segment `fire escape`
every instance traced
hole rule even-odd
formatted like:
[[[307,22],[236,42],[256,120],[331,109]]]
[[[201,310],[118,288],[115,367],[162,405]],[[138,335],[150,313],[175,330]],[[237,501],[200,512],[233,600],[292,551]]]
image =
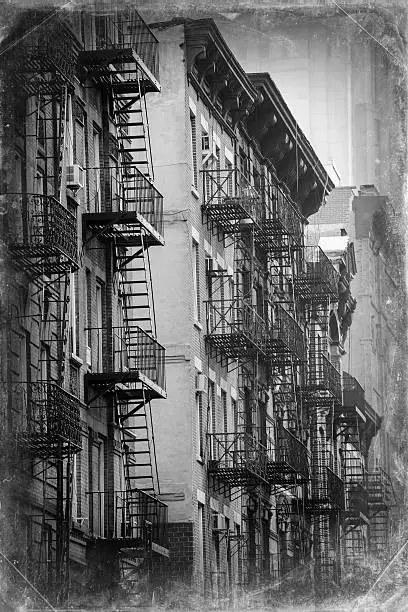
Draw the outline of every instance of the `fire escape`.
[[[379,466],[375,470],[368,472],[367,477],[368,497],[369,531],[369,548],[371,553],[380,556],[386,556],[388,551],[390,532],[389,515],[390,509],[393,504],[394,497],[391,479],[388,473]]]
[[[103,396],[111,399],[115,409],[117,425],[120,433],[122,464],[125,486],[123,490],[89,493],[94,520],[95,558],[102,549],[106,555],[113,554],[120,560],[121,576],[128,586],[134,584],[144,558],[150,565],[153,552],[167,556],[167,506],[159,501],[157,496],[160,492],[155,455],[151,400],[165,397],[164,348],[157,342],[149,248],[163,245],[163,198],[154,185],[146,97],[149,92],[159,92],[158,71],[158,41],[135,10],[129,8],[95,17],[96,35],[79,55],[79,62],[89,78],[106,93],[110,102],[110,119],[114,132],[114,155],[116,162],[112,167],[89,168],[87,174],[92,194],[90,204],[93,210],[83,215],[84,245],[98,241],[105,244],[110,254],[112,291],[117,294],[118,312],[113,312],[111,323],[87,329],[92,344],[104,348],[105,356],[99,370],[85,375],[85,390],[88,403],[92,404]]]
[[[345,486],[345,509],[344,518],[345,558],[349,561],[361,561],[366,553],[368,514],[368,500],[366,462],[367,449],[365,431],[367,418],[366,416],[364,391],[356,379],[346,372],[343,372],[343,406],[337,408],[335,416],[337,435],[341,439],[342,465],[342,470]]]
[[[31,507],[27,512],[31,525],[28,553],[32,563],[28,571],[30,580],[54,602],[65,601],[69,582],[70,536],[72,524],[72,484],[74,457],[81,449],[80,422],[81,401],[66,390],[68,385],[65,367],[68,351],[68,308],[70,289],[70,275],[78,269],[77,238],[77,221],[73,212],[67,209],[66,188],[66,141],[68,96],[72,93],[76,62],[77,50],[69,30],[56,18],[44,24],[33,21],[33,14],[27,13],[19,32],[26,32],[5,54],[11,86],[7,107],[10,122],[15,128],[15,137],[25,142],[24,179],[19,168],[13,174],[14,185],[1,196],[8,209],[3,221],[11,264],[22,273],[24,289],[29,297],[25,314],[19,313],[17,321],[11,320],[11,327],[30,324],[25,360],[19,364],[21,380],[10,374],[8,382],[8,408],[10,416],[10,435],[17,435],[20,458],[30,457],[36,492],[28,491]]]
[[[263,228],[267,239],[265,245],[268,256],[268,268],[270,272],[272,289],[270,333],[268,337],[268,354],[273,396],[275,424],[267,429],[267,458],[268,480],[275,492],[281,492],[277,506],[277,525],[279,536],[278,575],[296,576],[300,566],[304,564],[310,551],[303,543],[309,539],[310,526],[305,511],[305,493],[310,477],[310,455],[303,442],[304,422],[302,400],[300,393],[300,369],[306,359],[306,348],[305,333],[299,322],[303,314],[300,302],[294,290],[294,282],[303,257],[303,237],[305,220],[283,186],[278,184],[277,179],[268,180],[263,176],[262,192],[265,209],[265,215]],[[281,494],[286,488],[289,497]],[[288,547],[293,551],[289,556]]]
[[[257,410],[262,391],[260,383],[260,368],[265,363],[268,346],[268,325],[265,310],[265,266],[264,233],[262,228],[263,208],[260,195],[250,181],[248,174],[235,168],[203,170],[203,215],[210,231],[218,235],[225,245],[233,248],[233,274],[229,277],[210,278],[209,297],[207,304],[207,327],[206,342],[210,355],[231,370],[236,369],[238,373],[238,397],[235,431],[210,431],[207,436],[209,455],[207,465],[208,473],[216,488],[227,491],[233,489],[236,497],[241,496],[242,509],[247,518],[247,527],[234,549],[240,556],[245,568],[241,583],[254,583],[258,572],[262,571],[259,550],[261,539],[260,492],[267,484],[266,450],[264,437],[257,426]]]
[[[330,261],[319,247],[306,246],[304,250],[304,263],[295,280],[295,292],[304,303],[308,313],[309,338],[308,361],[303,376],[302,401],[310,421],[311,477],[311,496],[308,502],[308,509],[313,521],[315,561],[315,587],[317,592],[325,592],[330,585],[339,581],[340,563],[340,518],[344,508],[344,482],[339,476],[339,467],[336,458],[336,443],[332,426],[336,408],[342,406],[342,380],[341,373],[330,361],[327,355],[329,351],[328,340],[330,304],[338,300],[338,285],[339,275]]]

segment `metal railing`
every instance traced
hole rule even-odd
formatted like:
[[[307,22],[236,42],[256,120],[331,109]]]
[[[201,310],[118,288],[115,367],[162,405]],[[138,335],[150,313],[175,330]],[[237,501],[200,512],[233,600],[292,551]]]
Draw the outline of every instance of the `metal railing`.
[[[77,247],[77,219],[52,196],[33,194],[20,194],[10,193],[1,195],[1,199],[7,206],[7,212],[5,237],[10,248],[18,255],[29,260],[41,259],[45,268],[53,265],[49,258],[58,258],[58,266],[64,266],[68,269],[75,269],[78,260]]]
[[[273,325],[271,330],[272,342],[272,348],[273,352],[278,354],[283,351],[288,352],[300,362],[305,361],[306,355],[305,338],[303,330],[294,318],[281,306],[277,305],[274,310],[274,316]]]
[[[346,481],[346,499],[347,501],[346,506],[347,510],[351,513],[362,513],[366,518],[368,515],[368,492],[366,488],[363,483],[353,483],[351,484]]]
[[[309,470],[310,458],[310,454],[305,445],[292,434],[283,425],[279,425],[275,428],[270,428],[267,432],[267,436],[268,442],[267,446],[268,452],[267,454],[269,471],[278,477],[285,472],[298,475],[300,480],[309,480],[310,476]]]
[[[378,467],[373,471],[367,473],[367,478],[368,500],[369,505],[378,505],[388,507],[392,505],[393,492],[391,479],[388,473],[383,469]]]
[[[124,52],[123,55],[119,54],[112,56],[113,64],[122,58],[131,62],[131,57],[125,52],[134,51],[138,55],[155,78],[159,79],[159,47],[158,40],[136,10],[127,7],[121,10],[112,9],[108,14],[103,14],[95,16],[95,37],[85,40],[85,51],[109,51]]]
[[[304,219],[289,196],[285,194],[283,190],[276,183],[272,183],[263,179],[262,196],[266,209],[265,223],[267,226],[272,224],[273,228],[277,234],[286,234],[292,237],[296,244],[300,245],[303,241],[303,229]]]
[[[265,321],[256,311],[253,307],[242,300],[211,300],[206,303],[207,313],[207,332],[209,340],[214,342],[216,339],[222,348],[223,341],[226,349],[231,352],[239,354],[243,350],[247,350],[247,346],[245,340],[249,341],[254,349],[264,351],[267,339],[267,325]]]
[[[352,407],[357,406],[362,413],[365,414],[365,394],[364,390],[356,379],[347,372],[343,372],[343,400],[344,406],[348,407]]]
[[[327,470],[327,497],[330,503],[334,506],[340,510],[344,510],[345,505],[344,484],[343,480],[336,475],[330,468],[326,468]]]
[[[115,167],[86,168],[89,204],[91,213],[118,212],[118,223],[121,223],[120,214],[125,218],[125,213],[136,213],[142,217],[163,237],[164,232],[163,213],[163,197],[153,184],[134,164],[127,169],[119,169]]]
[[[310,355],[308,377],[307,376],[308,386],[308,390],[313,391],[325,391],[330,393],[331,397],[341,404],[342,402],[342,375],[323,353],[315,353]]]
[[[77,55],[73,37],[69,34],[68,30],[58,19],[54,18],[34,28],[32,22],[27,34],[19,38],[18,45],[12,47],[11,56],[11,62],[17,62],[18,67],[13,78],[17,78],[24,88],[32,94],[40,88],[45,93],[57,91],[67,82],[73,83],[76,75]],[[37,80],[23,79],[22,75],[36,75]],[[47,80],[43,81],[38,77],[47,75]]]
[[[90,341],[92,374],[105,374],[107,378],[111,375],[123,373],[126,380],[126,373],[136,373],[142,375],[161,389],[165,391],[165,348],[150,335],[139,327],[126,328],[125,326],[118,326],[109,329],[105,327],[101,328],[86,328],[89,343]]]
[[[166,548],[168,547],[168,509],[167,505],[142,490],[136,489],[130,489],[123,491],[95,491],[87,492],[89,508],[89,527],[90,535],[97,538],[123,540],[123,545],[130,548],[134,545],[138,546],[143,545],[147,548],[150,540]]]
[[[66,391],[56,383],[44,381],[38,382],[26,382],[6,383],[2,386],[4,399],[6,395],[13,421],[13,431],[22,441],[24,445],[30,448],[41,456],[45,454],[52,456],[56,451],[64,452],[69,447],[72,453],[81,449],[80,409],[81,405],[80,400]]]
[[[264,208],[260,194],[244,175],[238,169],[230,168],[226,169],[217,169],[203,170],[203,209],[225,232],[234,231],[241,221],[248,220],[260,224],[264,217]]]
[[[295,287],[299,295],[306,299],[329,297],[336,300],[338,297],[338,290],[339,274],[329,259],[319,246],[306,246],[304,249],[304,265],[303,269],[298,275],[295,282]]]
[[[210,453],[210,458],[208,462],[208,469],[209,471],[227,479],[233,484],[239,484],[252,478],[255,480],[266,480],[266,448],[259,442],[255,436],[247,432],[236,432],[232,433],[212,433],[208,434]]]

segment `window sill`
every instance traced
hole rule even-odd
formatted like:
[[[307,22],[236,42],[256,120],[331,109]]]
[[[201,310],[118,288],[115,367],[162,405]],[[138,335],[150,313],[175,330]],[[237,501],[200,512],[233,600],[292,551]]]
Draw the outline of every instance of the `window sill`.
[[[191,192],[196,199],[198,200],[200,197],[200,195],[197,189],[192,185],[191,188]]]
[[[204,330],[203,329],[203,327],[201,323],[197,320],[195,321],[194,322],[194,327],[195,327],[200,331]]]
[[[203,457],[197,454],[196,457],[196,461],[203,466],[204,465],[204,461]]]
[[[71,364],[79,368],[80,367],[82,366],[84,362],[83,361],[79,356],[73,353],[72,353],[70,357],[70,360]]]

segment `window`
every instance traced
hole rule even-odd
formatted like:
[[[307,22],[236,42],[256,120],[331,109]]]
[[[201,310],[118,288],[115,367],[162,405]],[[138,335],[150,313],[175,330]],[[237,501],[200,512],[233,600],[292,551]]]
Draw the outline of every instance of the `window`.
[[[197,153],[197,137],[196,122],[196,118],[194,114],[190,111],[190,124],[191,140],[192,162],[192,185],[196,190],[198,186],[198,176]]]
[[[233,427],[233,431],[236,432],[237,430],[238,420],[237,407],[237,403],[235,399],[231,399],[231,423]]]
[[[104,288],[103,283],[97,280],[96,287],[95,314],[96,314],[96,346],[94,347],[95,355],[96,372],[102,372],[103,364],[103,321],[104,319],[103,314]]]
[[[71,353],[78,356],[79,346],[79,308],[78,277],[78,273],[71,273],[71,277],[70,306],[70,345]]]
[[[204,572],[204,507],[202,503],[198,503],[198,543],[199,549],[198,553],[199,567],[199,575],[203,576]]]
[[[92,195],[94,200],[94,212],[101,212],[101,188],[100,165],[100,131],[94,128],[92,137],[93,143],[93,154],[94,158],[93,165],[94,167],[92,171],[93,175],[93,191]]]
[[[213,381],[209,381],[208,386],[208,401],[207,424],[207,433],[212,434],[215,430],[215,386]]]
[[[203,426],[202,403],[202,393],[197,391],[195,396],[196,402],[196,408],[197,430],[197,454],[201,459],[204,455],[203,440]]]
[[[85,285],[86,313],[86,321],[85,325],[86,329],[86,362],[91,366],[91,355],[92,337],[92,333],[91,329],[92,325],[92,309],[91,286],[91,274],[89,269],[86,269],[85,274]]]
[[[228,413],[227,400],[227,393],[223,390],[221,390],[221,403],[223,419],[223,429],[226,435],[229,431]]]
[[[200,289],[199,258],[199,244],[193,239],[192,246],[193,255],[192,259],[193,277],[194,299],[194,318],[196,322],[200,321],[201,317]]]

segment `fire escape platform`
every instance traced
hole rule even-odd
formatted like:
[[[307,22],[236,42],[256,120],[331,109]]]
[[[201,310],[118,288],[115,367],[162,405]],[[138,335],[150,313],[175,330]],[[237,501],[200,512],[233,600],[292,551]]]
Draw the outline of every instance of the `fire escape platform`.
[[[258,470],[250,467],[241,466],[239,467],[234,467],[222,466],[216,461],[210,460],[208,463],[208,473],[218,477],[221,480],[232,487],[250,486],[256,484],[265,483],[266,479]]]
[[[226,357],[230,359],[235,359],[241,357],[248,357],[248,355],[254,355],[258,353],[260,349],[257,343],[246,335],[247,334],[236,332],[238,333],[222,334],[216,333],[208,334],[206,337],[207,342],[216,350],[223,354]]]
[[[225,234],[230,234],[239,230],[244,224],[249,227],[255,223],[256,219],[253,214],[254,205],[258,203],[258,199],[253,197],[246,198],[241,195],[236,197],[229,197],[222,200],[222,203],[209,203],[203,206],[203,211],[210,219],[214,221]]]
[[[166,391],[148,377],[138,370],[132,370],[125,372],[115,372],[89,373],[84,376],[85,396],[89,401],[89,387],[93,387],[99,389],[105,393],[110,393],[117,392],[119,397],[122,401],[141,400],[166,399],[167,395]]]
[[[146,231],[143,235],[145,246],[163,246],[165,243],[164,238],[147,220],[143,215],[135,211],[86,213],[82,214],[83,224],[83,229],[84,235],[88,229],[99,236],[97,237],[109,240],[114,240],[121,246],[125,247],[138,246],[142,246],[142,242],[140,228],[144,228]]]
[[[151,550],[149,550],[143,538],[113,537],[109,538],[97,537],[89,540],[87,544],[102,554],[107,552],[111,555],[119,555],[128,559],[138,559],[149,558],[152,554],[167,558],[170,556],[169,549],[164,547],[158,543],[154,541],[151,542]]]
[[[138,78],[141,77],[142,85],[145,92],[161,92],[161,86],[159,82],[141,58],[132,47],[126,48],[109,48],[94,50],[80,51],[78,58],[78,62],[87,69],[89,76],[98,82],[112,87],[116,93],[139,93],[139,87]],[[133,65],[131,70],[128,66],[124,72],[127,76],[123,78],[120,65]]]

